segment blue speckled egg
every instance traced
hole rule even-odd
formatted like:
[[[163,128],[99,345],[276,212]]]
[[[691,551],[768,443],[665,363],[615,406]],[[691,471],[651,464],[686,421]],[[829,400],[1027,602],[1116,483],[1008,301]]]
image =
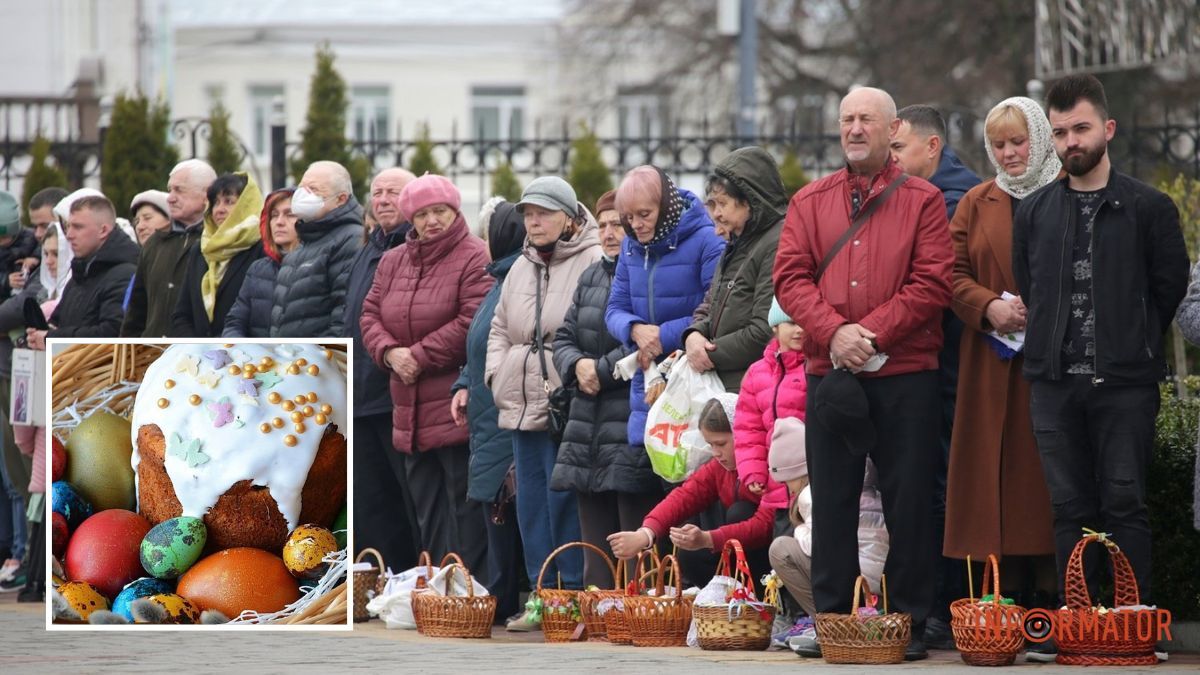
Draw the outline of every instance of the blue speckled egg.
[[[160,594],[174,593],[174,584],[168,581],[149,577],[143,577],[132,582],[124,587],[114,600],[111,610],[133,623],[133,617],[130,611],[130,606],[134,600],[145,597],[149,597]]]
[[[57,481],[52,484],[52,511],[63,515],[67,522],[70,531],[74,532],[77,526],[93,514],[92,507],[71,484],[65,481]]]
[[[153,527],[146,535],[140,545],[140,558],[143,568],[152,576],[162,579],[176,579],[189,569],[200,557],[207,539],[207,530],[202,520],[192,517],[181,516],[166,520]]]

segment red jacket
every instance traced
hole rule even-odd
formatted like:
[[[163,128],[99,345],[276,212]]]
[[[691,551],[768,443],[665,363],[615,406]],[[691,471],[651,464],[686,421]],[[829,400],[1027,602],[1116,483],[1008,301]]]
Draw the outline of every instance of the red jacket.
[[[875,333],[877,345],[890,358],[878,372],[862,373],[862,377],[889,376],[937,368],[942,339],[941,318],[951,299],[951,275],[954,259],[943,197],[936,187],[923,180],[911,177],[884,202],[830,263],[817,286],[813,284],[813,275],[827,252],[850,226],[851,176],[845,168],[798,191],[789,204],[774,269],[775,293],[784,311],[806,330],[805,349],[810,375],[825,375],[832,367],[828,351],[833,334],[845,323],[858,323]],[[893,160],[870,181],[870,193],[863,209],[901,172]]]
[[[776,508],[785,508],[788,500],[786,487],[769,477],[768,457],[775,421],[779,418],[792,417],[805,421],[807,384],[804,369],[804,354],[796,351],[780,351],[778,339],[773,338],[766,347],[762,358],[748,368],[742,380],[734,420],[735,454],[739,478],[746,486],[757,481],[767,486],[763,498],[767,505]]]
[[[726,541],[731,538],[738,539],[747,550],[766,547],[772,540],[775,509],[762,504],[759,496],[752,493],[738,481],[735,472],[727,471],[717,460],[711,460],[702,466],[680,486],[669,493],[644,519],[643,526],[651,529],[655,534],[656,540],[665,540],[670,527],[681,525],[685,520],[706,510],[717,499],[727,508],[737,501],[746,501],[759,504],[759,508],[751,518],[741,522],[728,524],[711,531],[714,552],[722,550]]]
[[[450,228],[430,240],[420,241],[412,230],[404,244],[385,253],[379,263],[371,288],[364,301],[361,322],[364,346],[372,359],[390,374],[390,390],[393,407],[393,444],[398,451],[409,453],[468,443],[468,428],[456,426],[450,416],[451,388],[466,360],[466,334],[474,313],[494,281],[486,271],[488,256],[486,244],[470,233],[461,215]],[[415,385],[406,385],[384,362],[384,355],[393,347],[409,347],[422,370]]]

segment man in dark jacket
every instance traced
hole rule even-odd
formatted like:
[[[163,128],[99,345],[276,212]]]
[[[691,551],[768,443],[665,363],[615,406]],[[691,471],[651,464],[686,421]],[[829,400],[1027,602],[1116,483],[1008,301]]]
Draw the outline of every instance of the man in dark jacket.
[[[385,560],[414,561],[420,546],[412,500],[404,475],[402,454],[395,451],[392,442],[392,406],[389,388],[389,375],[378,368],[363,346],[360,322],[363,301],[371,287],[379,261],[385,252],[403,242],[411,226],[399,208],[399,192],[416,176],[402,168],[389,168],[377,175],[371,185],[372,210],[379,224],[368,236],[367,242],[357,253],[350,267],[342,335],[353,338],[354,364],[355,492],[356,496],[355,541],[359,548],[372,547],[380,550]]]
[[[198,159],[189,159],[180,163],[171,171],[168,181],[168,206],[172,221],[170,227],[154,234],[148,239],[139,257],[127,313],[119,333],[124,337],[166,337],[171,333],[172,319],[188,268],[187,252],[200,241],[207,204],[207,190],[218,177],[210,165]]]
[[[1151,535],[1146,499],[1146,474],[1154,445],[1155,421],[1160,404],[1158,384],[1167,374],[1163,338],[1186,291],[1189,261],[1176,207],[1168,196],[1112,168],[1106,146],[1116,132],[1116,121],[1108,118],[1104,87],[1091,75],[1066,76],[1051,87],[1046,97],[1055,147],[1068,175],[1023,199],[1014,218],[1013,271],[1028,311],[1023,373],[1031,382],[1032,422],[1053,507],[1056,553],[1060,590],[1067,560],[1084,527],[1109,532],[1130,560],[1144,602],[1151,605]],[[1090,583],[1101,565],[1088,567]]]
[[[19,210],[16,198],[7,192],[0,192],[0,299],[7,298],[23,286],[22,270],[36,268],[38,257],[38,243],[33,230],[22,226],[19,217]],[[19,281],[14,286],[11,281]]]
[[[949,583],[949,578],[957,581],[961,567],[959,562],[941,556],[945,517],[946,484],[953,422],[955,414],[960,345],[965,324],[948,308],[943,314],[942,324],[944,343],[939,356],[939,372],[943,416],[940,437],[942,452],[936,475],[934,539],[940,562],[935,574],[938,598],[927,629],[926,640],[929,646],[938,649],[955,649],[950,629],[949,603],[958,598],[961,584]],[[966,166],[948,146],[945,120],[937,109],[928,105],[911,105],[897,111],[900,126],[891,143],[892,156],[906,173],[927,180],[941,191],[945,201],[948,219],[952,219],[959,201],[966,192],[981,182],[980,178]]]
[[[363,212],[352,192],[352,181],[346,168],[332,161],[316,161],[307,169],[292,199],[292,211],[298,218],[296,229],[301,243],[299,248],[284,258],[277,275],[271,318],[271,337],[338,337],[343,335],[350,268],[362,241]]]
[[[913,632],[906,659],[926,658],[923,634],[935,593],[926,576],[936,557],[932,533],[932,508],[940,413],[938,354],[942,345],[941,318],[951,299],[952,248],[942,195],[928,182],[904,176],[890,156],[889,142],[898,125],[893,99],[883,90],[862,87],[845,96],[840,107],[841,140],[848,168],[806,186],[791,199],[774,269],[775,291],[782,309],[804,328],[808,386],[806,441],[813,492],[813,519],[822,524],[812,532],[812,576],[817,611],[848,613],[858,565],[857,508],[868,454],[877,467],[891,543],[887,568],[893,605],[912,616]],[[845,236],[860,213],[866,217],[851,237]],[[839,239],[845,244],[823,263]],[[831,409],[852,414],[814,414]]]
[[[136,242],[116,227],[114,206],[106,197],[83,197],[72,204],[65,234],[75,257],[71,264],[73,277],[64,290],[62,299],[49,319],[50,331],[26,328],[31,348],[45,349],[45,337],[78,337],[82,338],[115,337],[119,334],[123,313],[122,304],[130,279],[136,270],[139,249]]]

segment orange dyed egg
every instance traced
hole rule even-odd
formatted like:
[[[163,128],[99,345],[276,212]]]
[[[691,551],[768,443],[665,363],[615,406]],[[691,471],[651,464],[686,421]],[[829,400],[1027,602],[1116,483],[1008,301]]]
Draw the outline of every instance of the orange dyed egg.
[[[300,598],[299,587],[280,557],[256,548],[243,547],[224,550],[203,559],[192,566],[179,580],[176,593],[197,605],[201,610],[215,609],[232,619],[245,610],[253,610],[263,614],[278,611]]]

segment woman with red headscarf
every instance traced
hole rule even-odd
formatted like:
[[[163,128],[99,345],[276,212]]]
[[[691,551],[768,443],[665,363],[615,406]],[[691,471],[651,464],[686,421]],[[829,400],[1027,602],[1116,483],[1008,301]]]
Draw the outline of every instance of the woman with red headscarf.
[[[260,219],[260,230],[265,257],[257,260],[249,267],[235,303],[227,314],[222,337],[269,337],[271,308],[276,275],[283,257],[298,246],[299,240],[296,231],[297,218],[291,211],[291,201],[294,188],[283,188],[270,193],[266,198]]]

